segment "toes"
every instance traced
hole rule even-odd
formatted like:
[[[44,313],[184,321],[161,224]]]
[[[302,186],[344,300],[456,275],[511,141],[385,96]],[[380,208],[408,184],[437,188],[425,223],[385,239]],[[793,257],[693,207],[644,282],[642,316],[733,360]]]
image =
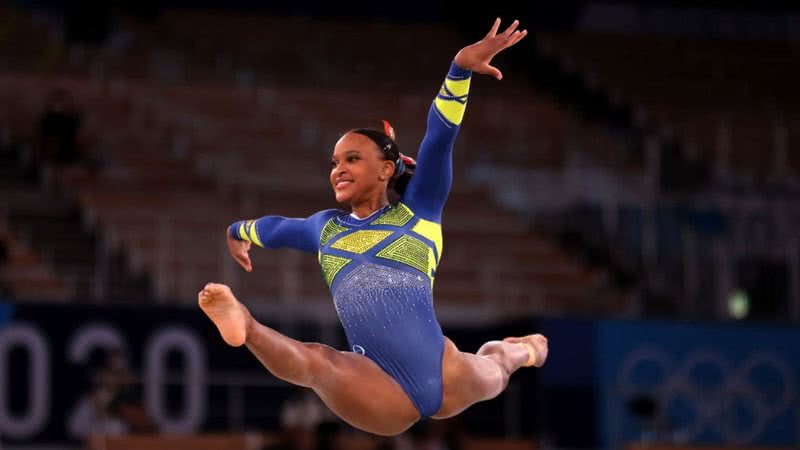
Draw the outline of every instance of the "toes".
[[[219,294],[224,292],[225,288],[227,288],[228,287],[222,284],[213,283],[209,283],[208,288],[211,293],[215,294]]]
[[[222,284],[215,284],[215,289],[216,289],[215,293],[219,295],[223,295],[232,296],[232,292],[228,285]]]
[[[198,300],[202,302],[209,300],[209,298],[215,294],[215,283],[207,283],[204,287],[198,294]]]
[[[226,284],[212,283],[207,283],[201,293],[201,294],[212,297],[232,295],[230,288]]]

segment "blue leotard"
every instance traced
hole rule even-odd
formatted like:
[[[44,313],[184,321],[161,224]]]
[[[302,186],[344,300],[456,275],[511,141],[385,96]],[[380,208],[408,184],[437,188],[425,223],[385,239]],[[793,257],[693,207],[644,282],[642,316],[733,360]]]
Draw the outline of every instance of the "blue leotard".
[[[415,173],[400,201],[387,206],[365,219],[357,219],[343,210],[324,210],[302,220],[269,215],[256,220],[235,222],[229,229],[232,236],[266,248],[292,248],[317,254],[324,278],[329,287],[351,350],[369,358],[400,384],[423,417],[435,415],[442,403],[442,357],[444,349],[444,337],[434,311],[432,293],[433,282],[442,253],[441,215],[452,182],[452,147],[465,111],[472,73],[453,64],[429,111],[426,134],[419,149]]]

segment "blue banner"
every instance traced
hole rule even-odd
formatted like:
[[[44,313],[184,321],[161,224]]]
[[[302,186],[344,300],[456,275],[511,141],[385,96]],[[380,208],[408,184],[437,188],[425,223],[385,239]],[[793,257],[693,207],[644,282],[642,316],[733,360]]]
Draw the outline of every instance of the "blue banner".
[[[800,330],[793,328],[744,326],[740,324],[716,325],[681,323],[606,321],[598,324],[596,362],[599,373],[598,396],[601,440],[607,449],[617,449],[632,441],[683,444],[721,444],[725,445],[796,446],[800,443],[798,435],[798,391],[800,368]]]

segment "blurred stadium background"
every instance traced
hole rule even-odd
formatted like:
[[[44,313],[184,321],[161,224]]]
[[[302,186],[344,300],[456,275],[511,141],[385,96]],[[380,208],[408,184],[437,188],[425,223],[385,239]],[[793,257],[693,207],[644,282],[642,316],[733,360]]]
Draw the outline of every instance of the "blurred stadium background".
[[[800,6],[795,2],[672,0],[494,2],[470,5],[450,0],[387,2],[149,0],[117,1],[0,0],[0,449],[396,449],[403,450],[767,448],[800,446],[800,183]],[[195,304],[197,292],[207,280],[227,282],[262,321],[293,337],[343,348],[345,342],[314,258],[288,252],[253,251],[255,273],[243,274],[227,254],[222,233],[233,220],[271,214],[304,216],[333,204],[327,177],[329,153],[341,132],[386,118],[394,123],[401,147],[413,154],[423,134],[426,110],[458,48],[480,38],[494,17],[519,18],[532,35],[496,61],[506,79],[475,78],[464,128],[456,144],[455,183],[444,217],[445,259],[436,283],[435,304],[446,334],[467,351],[489,339],[535,331],[549,336],[551,357],[544,369],[516,373],[506,393],[449,421],[423,423],[396,439],[376,439],[337,423],[312,397],[270,376],[246,350],[226,348]]]

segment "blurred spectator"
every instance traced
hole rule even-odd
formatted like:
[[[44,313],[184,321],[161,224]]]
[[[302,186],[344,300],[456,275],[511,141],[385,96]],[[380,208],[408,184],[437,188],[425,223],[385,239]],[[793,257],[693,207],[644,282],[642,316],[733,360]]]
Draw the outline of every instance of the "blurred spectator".
[[[45,164],[53,164],[59,166],[78,162],[80,158],[80,153],[78,145],[78,135],[81,121],[80,116],[75,107],[73,99],[69,92],[59,88],[50,92],[46,101],[45,107],[39,121],[39,131],[40,147],[39,162]]]
[[[93,389],[80,399],[75,411],[70,416],[67,426],[70,433],[73,437],[82,439],[94,434],[109,435],[125,434],[130,430],[111,406],[112,398],[109,391],[102,389]]]
[[[100,385],[111,392],[113,396],[111,406],[126,423],[131,431],[139,433],[152,431],[153,426],[145,412],[141,398],[141,392],[138,381],[130,369],[127,357],[121,348],[110,350],[107,364],[100,374]]]
[[[316,433],[321,424],[329,422],[335,419],[333,415],[317,396],[311,390],[303,388],[297,388],[292,396],[282,404],[280,415],[281,433],[280,440],[276,445],[267,447],[267,450],[314,450],[320,445]],[[322,427],[323,432],[330,430]]]
[[[348,450],[346,443],[343,440],[343,427],[341,422],[337,420],[321,422],[317,427],[316,432],[317,443],[316,450]]]
[[[283,428],[300,428],[311,431],[315,431],[322,422],[330,421],[336,419],[333,414],[311,390],[304,388],[298,388],[295,392],[295,394],[282,404],[281,409],[280,423]]]
[[[55,175],[71,175],[94,174],[102,167],[102,162],[91,156],[87,150],[86,141],[81,135],[81,113],[76,109],[72,95],[64,89],[55,89],[49,93],[44,110],[39,120],[38,139],[38,149],[33,161],[34,170],[38,171],[45,186],[50,186]]]
[[[414,425],[409,432],[411,436],[411,450],[461,450],[460,441],[455,434],[450,433],[448,423],[441,421],[421,421]]]
[[[310,430],[302,428],[295,428],[290,427],[286,428],[282,428],[280,435],[280,440],[275,444],[267,447],[263,450],[315,450],[315,448],[317,441],[315,434]]]
[[[154,427],[144,411],[139,392],[137,380],[129,368],[127,358],[124,351],[118,347],[108,351],[105,365],[93,378],[92,389],[80,400],[76,409],[69,419],[68,428],[71,434],[77,438],[85,438],[92,434],[124,434],[130,432],[143,433],[152,431]]]

